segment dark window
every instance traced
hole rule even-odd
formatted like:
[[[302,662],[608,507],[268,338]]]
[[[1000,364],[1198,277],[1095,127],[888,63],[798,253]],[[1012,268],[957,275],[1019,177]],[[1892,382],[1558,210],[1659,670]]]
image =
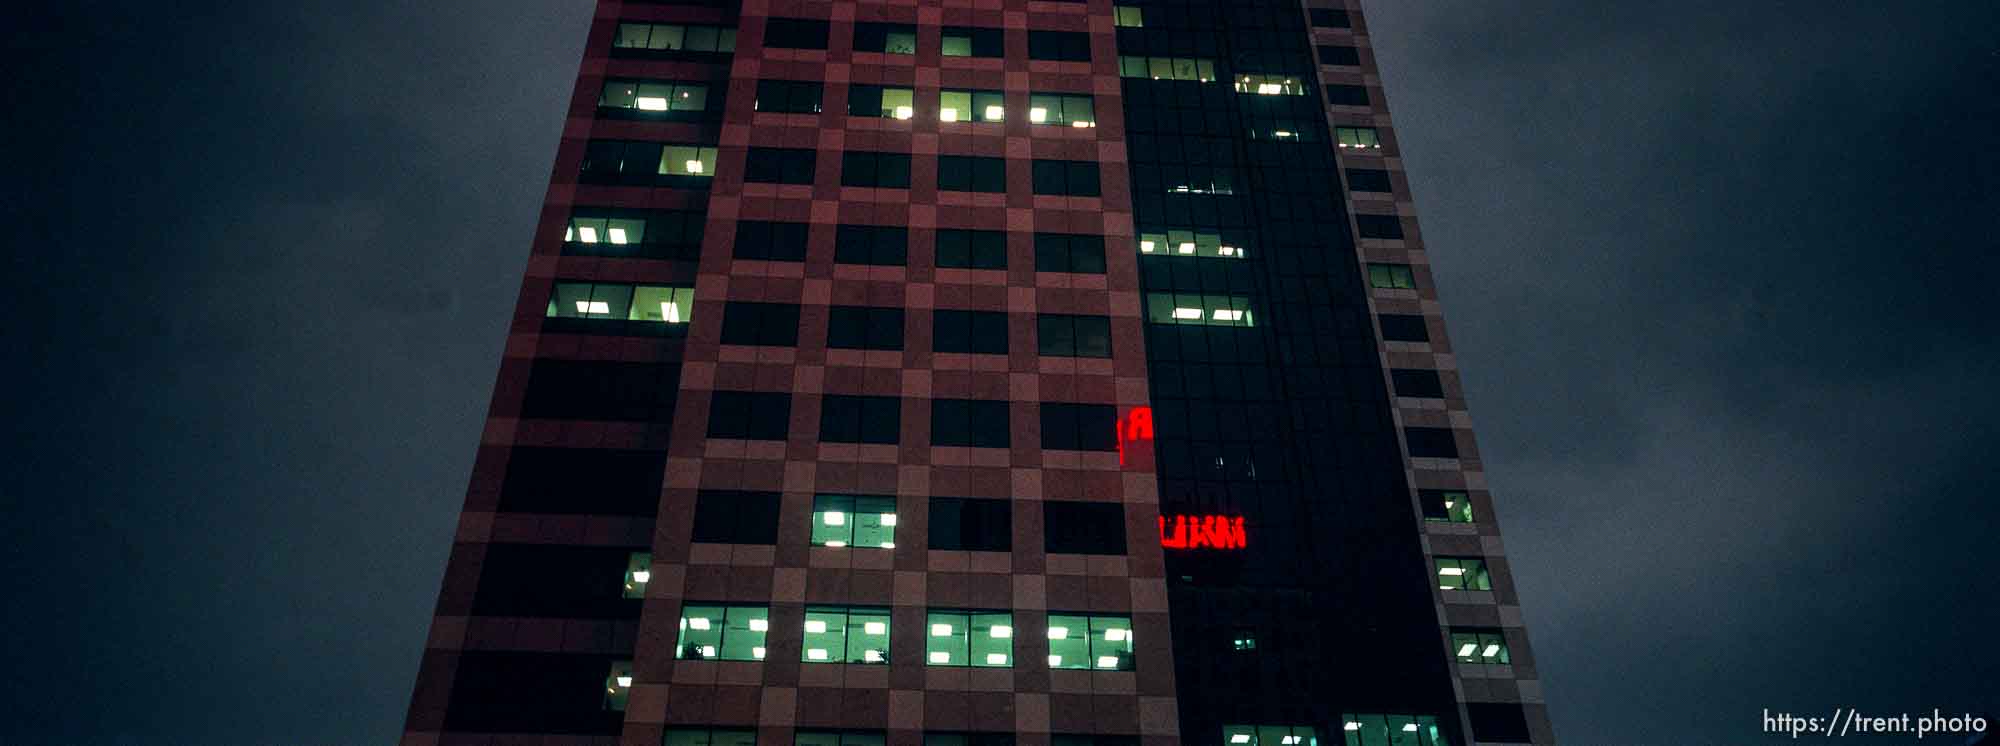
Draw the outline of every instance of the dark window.
[[[704,231],[706,214],[697,211],[631,210],[579,207],[574,210],[565,228],[563,254],[573,256],[637,257],[663,259],[698,259]]]
[[[1117,555],[1126,553],[1125,514],[1121,503],[1109,503],[1054,501],[1044,501],[1045,551],[1051,553]]]
[[[625,713],[605,707],[605,690],[608,676],[619,657],[603,655],[485,651],[466,651],[458,656],[456,682],[451,688],[444,729],[472,733],[524,733],[616,735],[622,730]],[[536,686],[521,686],[524,681],[536,681]]]
[[[997,28],[943,27],[941,37],[941,52],[943,56],[976,57],[1000,58],[1004,56],[1004,31]]]
[[[1099,274],[1105,273],[1106,269],[1103,237],[1095,235],[1039,233],[1035,235],[1036,261],[1036,272],[1061,272]]]
[[[713,438],[768,440],[786,440],[789,431],[790,394],[732,391],[717,391],[713,393],[707,436]]]
[[[1118,448],[1116,407],[1108,405],[1055,403],[1041,403],[1041,426],[1042,448],[1052,450],[1075,450],[1114,451]]]
[[[906,228],[881,226],[839,225],[836,234],[835,259],[837,263],[893,266],[903,266],[906,262],[908,235]]]
[[[525,617],[638,620],[640,601],[625,597],[625,573],[634,552],[645,548],[489,543],[482,560],[472,610],[474,615]]]
[[[674,391],[678,388],[679,368],[675,364],[539,359],[533,363],[522,405],[521,417],[531,419],[557,419],[671,422],[675,403]]]
[[[754,183],[813,184],[816,165],[816,150],[806,149],[751,147],[746,156],[744,171],[744,181]]]
[[[910,158],[909,154],[859,151],[845,151],[843,155],[841,182],[843,186],[908,189],[910,182]]]
[[[935,497],[929,500],[929,548],[935,550],[990,551],[1009,551],[1011,547],[1011,505],[1007,500]]]
[[[941,229],[936,232],[936,266],[943,268],[1005,269],[1007,265],[1007,245],[1005,231]]]
[[[1329,105],[1354,106],[1367,106],[1371,103],[1367,90],[1364,86],[1338,84],[1330,84],[1325,87]]]
[[[1517,704],[1499,703],[1466,703],[1468,716],[1475,740],[1481,742],[1529,742],[1531,738],[1523,707]]]
[[[1038,353],[1045,356],[1104,358],[1112,357],[1109,317],[1098,316],[1043,314],[1038,317]]]
[[[1004,312],[992,312],[949,310],[935,310],[933,318],[933,352],[945,353],[1008,354],[1008,334],[1007,317]]]
[[[1039,60],[1073,61],[1087,62],[1091,60],[1090,39],[1089,34],[1084,32],[1044,31],[1030,30],[1028,34],[1030,59]]]
[[[1336,28],[1346,28],[1350,27],[1348,12],[1344,10],[1315,8],[1309,10],[1310,24],[1314,26]]]
[[[741,221],[737,225],[733,256],[739,259],[777,261],[803,261],[806,253],[809,225],[805,223],[756,221]]]
[[[963,156],[953,156],[945,155],[938,158],[938,189],[946,191],[965,191],[999,193],[1006,192],[1005,159],[997,157]]]
[[[1405,438],[1410,456],[1414,458],[1457,458],[1459,454],[1453,430],[1449,428],[1405,427]]]
[[[751,544],[776,544],[781,497],[780,493],[724,490],[703,490],[698,493],[691,541],[710,543]]]
[[[1354,216],[1360,238],[1398,240],[1404,237],[1400,218],[1393,215],[1380,215],[1358,214]]]
[[[1317,47],[1319,58],[1322,64],[1341,66],[1357,66],[1361,63],[1357,48],[1348,46],[1322,45]]]
[[[771,80],[759,80],[754,110],[762,112],[806,114],[821,112],[822,84],[818,82]]]
[[[933,399],[931,419],[932,446],[949,446],[1005,448],[1010,446],[1010,427],[1008,401]]]
[[[894,444],[900,441],[900,419],[901,403],[898,397],[871,396],[827,395],[822,400],[820,440],[824,442]]]
[[[916,51],[917,28],[911,25],[869,22],[862,22],[855,25],[854,46],[856,51],[893,54],[914,55]]]
[[[1392,369],[1390,373],[1394,391],[1397,396],[1421,398],[1443,398],[1444,392],[1438,371],[1425,369]]]
[[[924,734],[923,746],[1015,746],[1015,736],[1011,733],[987,733],[941,732],[931,731]]]
[[[562,514],[593,514],[647,516],[657,514],[666,455],[661,452],[579,448],[515,447],[509,455],[498,502],[500,512]]]
[[[1392,187],[1388,172],[1383,170],[1367,169],[1347,169],[1346,174],[1350,191],[1387,193],[1392,191]]]
[[[632,142],[605,140],[592,140],[587,145],[584,157],[580,165],[579,179],[587,183],[650,183],[657,177],[664,145],[660,143]]]
[[[765,30],[764,47],[804,49],[827,49],[829,25],[825,20],[802,19],[773,17],[768,19]]]
[[[1427,327],[1423,317],[1418,315],[1379,314],[1383,341],[1416,342],[1429,342]]]
[[[829,313],[828,348],[845,349],[902,350],[903,346],[904,310],[900,308],[832,306]]]
[[[796,346],[799,321],[799,309],[797,305],[731,301],[726,303],[720,341],[723,345]]]
[[[1032,165],[1033,171],[1033,189],[1035,194],[1046,195],[1099,196],[1099,170],[1097,162],[1076,161],[1035,160]]]

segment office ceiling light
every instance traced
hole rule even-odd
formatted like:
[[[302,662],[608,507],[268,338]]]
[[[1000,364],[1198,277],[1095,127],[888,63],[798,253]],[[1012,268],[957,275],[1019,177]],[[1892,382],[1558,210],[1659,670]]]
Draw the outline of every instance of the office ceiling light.
[[[929,662],[935,664],[945,664],[950,662],[950,654],[946,651],[934,651],[929,654]]]
[[[637,108],[646,111],[665,111],[668,107],[668,102],[665,98],[655,97],[638,97],[636,100]]]
[[[863,656],[864,662],[873,663],[878,663],[883,661],[882,652],[878,650],[870,649],[864,651]]]
[[[633,677],[629,675],[622,675],[615,678],[619,688],[629,688],[633,682]]]
[[[1068,631],[1067,627],[1056,626],[1048,627],[1047,634],[1048,639],[1055,640],[1066,639]]]
[[[823,520],[826,525],[833,526],[837,526],[844,525],[846,521],[846,516],[844,512],[840,511],[828,511],[823,514]]]
[[[1458,576],[1463,575],[1465,571],[1462,567],[1443,567],[1438,569],[1438,574],[1442,576]]]
[[[1500,645],[1496,644],[1488,644],[1482,653],[1482,656],[1489,658],[1496,657],[1500,649]]]
[[[996,625],[989,630],[990,637],[1003,639],[1012,637],[1013,630],[1011,626],[1001,625]]]
[[[848,545],[845,541],[837,540],[830,540],[824,543],[826,547],[833,548],[842,548]]]
[[[1471,657],[1478,647],[1476,643],[1464,643],[1459,649],[1457,655],[1460,657]]]
[[[767,632],[769,628],[769,624],[768,619],[751,619],[748,623],[748,628],[752,631],[763,632]]]
[[[1004,119],[1004,106],[989,105],[985,108],[984,113],[986,119],[990,121],[996,121]]]
[[[711,629],[710,620],[706,618],[696,617],[686,619],[687,626],[691,629],[705,631]]]
[[[759,646],[760,647],[753,647],[752,652],[754,659],[763,660],[766,656],[767,648]]]
[[[625,229],[617,227],[611,227],[607,232],[610,243],[620,245],[628,244],[628,237]]]
[[[953,628],[951,624],[943,623],[935,623],[931,625],[931,635],[937,637],[946,637],[951,635]]]
[[[880,525],[888,527],[892,527],[898,525],[898,516],[894,513],[882,513],[880,516]]]
[[[1233,734],[1230,739],[1230,742],[1236,744],[1244,744],[1250,742],[1251,738],[1248,734]]]
[[[1418,726],[1414,723],[1408,723],[1403,726],[1402,730],[1406,732],[1415,732],[1419,730]]]
[[[650,571],[646,570],[633,571],[632,576],[633,580],[638,583],[645,583],[649,582],[650,576]]]
[[[940,115],[941,120],[945,122],[954,122],[958,120],[958,113],[956,108],[948,108],[941,108]]]
[[[901,120],[907,120],[913,118],[913,108],[909,106],[898,106],[894,108],[893,114],[894,118]]]
[[[1198,308],[1190,308],[1176,307],[1172,313],[1172,317],[1176,319],[1193,320],[1198,320],[1202,318],[1202,311]]]
[[[1063,656],[1052,654],[1048,656],[1048,665],[1052,667],[1060,666]]]
[[[1031,122],[1036,123],[1042,123],[1046,121],[1048,112],[1046,108],[1036,107],[1030,109],[1029,116]]]
[[[580,226],[579,231],[582,243],[594,243],[598,242],[598,237],[596,229],[590,226]]]
[[[804,627],[805,632],[812,634],[818,634],[825,633],[828,628],[826,622],[819,620],[806,620]]]
[[[821,648],[813,648],[807,650],[807,659],[817,661],[823,661],[828,659],[828,650]]]
[[[882,635],[887,633],[887,625],[883,622],[868,622],[864,624],[864,633],[870,635]]]
[[[1005,665],[1007,662],[1007,656],[1003,653],[989,653],[986,657],[986,663],[990,665]]]
[[[1117,642],[1126,640],[1128,636],[1128,630],[1117,628],[1105,629],[1105,640],[1112,642]]]
[[[1114,656],[1100,656],[1097,660],[1097,664],[1099,668],[1115,668],[1117,665],[1117,658]]]

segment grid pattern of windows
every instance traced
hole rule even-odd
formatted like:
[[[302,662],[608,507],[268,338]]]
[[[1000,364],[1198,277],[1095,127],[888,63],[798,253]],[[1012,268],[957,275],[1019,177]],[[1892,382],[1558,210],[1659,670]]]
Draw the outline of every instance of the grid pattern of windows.
[[[1120,56],[1120,77],[1160,80],[1211,82],[1216,81],[1215,62],[1211,59],[1132,56]]]
[[[817,158],[817,152],[811,149],[750,147],[746,155],[744,170],[744,181],[751,183],[811,184],[814,180]]]
[[[737,31],[733,28],[697,25],[630,23],[620,23],[613,41],[613,50],[619,51],[679,52],[728,54],[734,51]]]
[[[1050,650],[1048,660],[1050,668],[1065,669],[1128,670],[1134,669],[1132,624],[1128,617],[1060,614],[1052,612],[1048,617],[1047,637]]]
[[[1108,358],[1112,357],[1112,346],[1109,317],[1100,316],[1044,314],[1038,316],[1038,353],[1045,356]]]
[[[941,54],[946,57],[974,57],[997,58],[1004,56],[1004,30],[997,28],[960,27],[943,27],[941,35]]]
[[[1032,163],[1033,193],[1040,195],[1099,196],[1100,191],[1098,163],[1089,161],[1037,160]]]
[[[815,546],[893,549],[898,518],[895,497],[880,496],[817,495],[814,500],[810,543]]]
[[[769,607],[706,605],[691,603],[683,607],[675,658],[682,659],[749,661],[763,660],[766,655],[765,641],[769,628]]]
[[[796,222],[742,221],[737,224],[733,255],[736,259],[775,261],[804,261],[809,233],[809,224]]]
[[[1046,233],[1036,233],[1034,237],[1036,253],[1036,272],[1060,272],[1090,274],[1102,274],[1106,272],[1103,237],[1095,235]]]
[[[780,494],[775,492],[726,490],[702,490],[697,494],[696,509],[692,530],[692,541],[707,543],[750,544],[773,545],[777,539]]]
[[[980,551],[1005,552],[1011,548],[1011,507],[1007,500],[933,497],[929,502],[929,548],[935,550]]]
[[[842,156],[841,182],[842,186],[907,189],[910,185],[910,173],[911,155],[904,153],[883,153],[863,151],[845,151]]]
[[[1007,313],[1001,312],[946,310],[935,310],[933,314],[933,352],[1006,355],[1008,351]]]
[[[879,444],[894,444],[899,441],[901,400],[897,397],[879,396],[830,395],[823,396],[821,417],[820,440],[826,442]]]
[[[939,229],[936,233],[936,266],[944,268],[993,269],[1005,269],[1007,265],[1007,244],[1005,231]]]
[[[1006,191],[1005,168],[1005,158],[995,157],[942,155],[938,159],[938,189],[946,191],[964,191],[1002,193]]]
[[[1246,327],[1254,326],[1254,316],[1249,307],[1249,299],[1237,296],[1206,295],[1182,293],[1148,293],[1146,297],[1147,319],[1150,323],[1165,324]]]
[[[1470,629],[1453,629],[1450,636],[1453,653],[1458,662],[1497,665],[1506,665],[1511,663],[1506,641],[1502,631],[1495,629],[1474,630]]]
[[[931,423],[932,446],[1006,448],[1010,446],[1010,432],[1007,401],[944,399],[933,399]]]
[[[762,112],[801,114],[815,114],[820,112],[823,87],[818,81],[758,80],[754,110]]]
[[[1451,742],[1438,725],[1434,717],[1421,716],[1371,714],[1344,714],[1342,718],[1344,746],[1450,746]]]
[[[598,104],[601,108],[651,114],[675,112],[701,112],[707,108],[708,85],[701,83],[615,79],[605,80]]]
[[[854,84],[849,87],[848,112],[850,116],[887,118],[907,120],[915,116],[913,88],[863,84]]]
[[[1372,263],[1367,266],[1370,287],[1381,289],[1416,289],[1414,275],[1410,265],[1402,264]]]
[[[564,255],[694,259],[698,257],[704,233],[705,214],[694,211],[660,211],[576,208],[565,227],[563,251]]]
[[[908,230],[902,227],[854,225],[839,225],[836,232],[835,259],[837,263],[891,266],[902,266],[907,262]]]
[[[712,396],[709,423],[707,433],[710,438],[768,440],[786,440],[789,428],[790,395],[785,393],[726,391],[715,391]]]
[[[1425,520],[1446,522],[1471,523],[1475,521],[1473,508],[1468,494],[1461,491],[1419,490],[1419,500]]]
[[[888,610],[876,608],[808,607],[805,616],[801,661],[808,663],[840,663],[870,665],[883,665],[888,663],[890,635],[890,615]]]
[[[927,613],[926,648],[926,664],[937,666],[1011,667],[1013,659],[1013,627],[1010,612],[943,611],[933,610]]]
[[[1069,126],[1079,128],[1095,127],[1094,100],[1090,95],[1030,94],[1029,123]]]
[[[1440,590],[1464,590],[1487,591],[1492,589],[1490,576],[1485,561],[1477,558],[1449,557],[1434,557],[1434,563]]]
[[[799,321],[799,305],[728,301],[725,308],[720,340],[722,344],[764,346],[796,346]]]
[[[945,89],[940,91],[938,114],[941,122],[1004,122],[1005,112],[1004,94],[998,91],[962,90]]]
[[[905,310],[901,308],[877,307],[835,306],[829,308],[828,347],[839,349],[903,350]]]

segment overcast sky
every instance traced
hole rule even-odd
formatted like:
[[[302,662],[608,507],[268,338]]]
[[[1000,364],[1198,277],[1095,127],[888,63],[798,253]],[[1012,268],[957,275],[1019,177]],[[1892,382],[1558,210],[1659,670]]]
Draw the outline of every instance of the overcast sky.
[[[1993,2],[1401,1],[1370,3],[1370,20],[1559,737],[1571,744],[1761,743],[1760,712],[2000,710],[1995,512],[2000,360],[1995,340],[2000,210],[2000,13]],[[588,0],[302,0],[258,4],[97,2],[43,4],[9,21],[4,213],[9,223],[7,369],[18,381],[4,411],[14,445],[4,463],[7,710],[0,741],[387,744],[399,732],[591,10]]]

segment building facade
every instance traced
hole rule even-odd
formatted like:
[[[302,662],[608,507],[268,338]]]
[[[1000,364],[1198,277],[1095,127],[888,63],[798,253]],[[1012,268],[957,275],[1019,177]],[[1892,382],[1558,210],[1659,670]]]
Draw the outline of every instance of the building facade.
[[[669,744],[673,746],[1084,746],[1553,743],[1550,727],[1358,0],[984,0],[938,4],[785,0],[653,2],[599,1],[406,725],[404,743]]]

